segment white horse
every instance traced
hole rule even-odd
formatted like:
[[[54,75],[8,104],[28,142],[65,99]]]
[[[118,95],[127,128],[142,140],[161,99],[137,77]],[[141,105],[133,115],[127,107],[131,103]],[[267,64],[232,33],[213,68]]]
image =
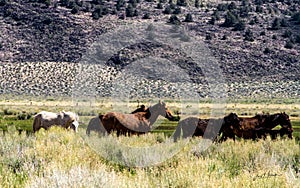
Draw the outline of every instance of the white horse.
[[[67,112],[63,111],[59,113],[48,112],[46,111],[42,111],[40,112],[34,116],[33,127],[33,132],[35,132],[39,130],[40,128],[44,128],[46,130],[55,125],[63,127],[67,129],[70,128],[77,132],[77,129],[79,125],[79,119],[78,115],[73,112]]]

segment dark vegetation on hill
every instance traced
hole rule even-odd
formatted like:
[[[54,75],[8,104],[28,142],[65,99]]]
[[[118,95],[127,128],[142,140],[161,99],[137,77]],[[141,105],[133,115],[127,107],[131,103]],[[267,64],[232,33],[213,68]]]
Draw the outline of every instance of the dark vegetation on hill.
[[[257,0],[215,1],[159,0],[91,0],[87,1],[75,0],[0,0],[0,62],[42,62],[46,61],[63,62],[79,62],[82,56],[99,35],[112,29],[125,22],[130,23],[137,20],[142,20],[153,24],[157,21],[173,24],[183,25],[205,42],[212,53],[218,60],[228,83],[244,82],[269,82],[276,83],[281,81],[294,83],[293,88],[300,80],[300,8],[298,0]],[[299,96],[299,89],[295,90],[293,96]]]

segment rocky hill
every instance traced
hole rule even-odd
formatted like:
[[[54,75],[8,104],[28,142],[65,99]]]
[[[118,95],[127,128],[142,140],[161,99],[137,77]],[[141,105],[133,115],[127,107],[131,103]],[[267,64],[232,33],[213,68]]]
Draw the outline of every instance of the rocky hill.
[[[72,88],[78,72],[78,64],[93,44],[103,35],[122,25],[128,25],[140,22],[152,24],[163,23],[183,26],[197,40],[202,41],[220,66],[227,88],[229,97],[268,97],[300,98],[300,8],[298,0],[260,0],[224,1],[148,0],[106,0],[90,0],[86,1],[76,0],[0,0],[0,43],[1,81],[0,90],[2,94],[57,96],[72,95]],[[197,91],[201,97],[208,97],[210,90],[201,71],[185,54],[170,50],[170,46],[143,43],[134,47],[128,46],[122,51],[115,52],[114,56],[109,58],[105,67],[94,64],[90,70],[99,72],[93,83],[85,82],[86,85],[94,85],[98,96],[110,96],[113,84],[108,82],[118,78],[116,73],[138,58],[148,55],[163,57],[174,62],[190,76],[190,80],[186,82],[161,80],[145,65],[142,71],[148,71],[147,75],[141,79],[133,78],[128,84],[125,80],[123,85],[130,84],[135,85],[132,91],[128,91],[133,99],[136,95],[148,97],[178,97],[178,88],[187,88]],[[167,73],[176,75],[177,70]]]

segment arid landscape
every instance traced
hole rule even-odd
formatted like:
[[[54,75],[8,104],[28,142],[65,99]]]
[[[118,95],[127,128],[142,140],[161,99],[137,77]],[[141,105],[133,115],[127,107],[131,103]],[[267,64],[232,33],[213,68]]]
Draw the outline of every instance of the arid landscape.
[[[231,1],[199,0],[23,0],[0,0],[0,187],[300,187],[300,8],[298,0],[239,0]],[[283,134],[274,139],[269,133],[266,138],[244,139],[237,135],[222,142],[214,142],[201,136],[173,143],[172,136],[179,123],[159,117],[148,134],[118,136],[117,132],[104,136],[94,131],[87,137],[86,130],[91,119],[112,111],[128,114],[144,103],[148,108],[160,100],[164,100],[173,115],[183,120],[189,117],[197,117],[202,119],[223,117],[232,112],[243,118],[286,112],[292,129],[292,140]],[[36,114],[41,111],[50,111],[54,112],[73,111],[79,115],[78,132],[57,127],[33,133],[32,123]],[[273,132],[285,130],[284,123],[274,127]],[[221,128],[217,138],[227,133]]]

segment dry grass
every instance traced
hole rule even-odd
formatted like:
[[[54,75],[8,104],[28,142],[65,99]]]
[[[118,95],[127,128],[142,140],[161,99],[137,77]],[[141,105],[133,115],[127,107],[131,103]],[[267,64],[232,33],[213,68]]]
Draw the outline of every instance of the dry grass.
[[[125,156],[125,152],[132,160],[139,160],[140,153],[122,149],[113,142],[119,142],[126,146],[138,147],[151,145],[166,153],[166,145],[171,144],[164,140],[162,145],[157,139],[157,135],[151,134],[131,138],[123,137],[117,138],[113,136],[99,138],[95,136],[89,139],[97,139],[101,142],[86,139],[78,134],[58,128],[54,128],[49,131],[40,131],[34,136],[26,137],[24,133],[20,136],[12,133],[0,138],[0,187],[7,187],[198,187],[202,186],[207,187],[300,187],[300,165],[300,145],[294,140],[282,140],[272,141],[268,139],[256,142],[243,140],[235,142],[229,140],[221,144],[213,144],[204,151],[198,150],[203,140],[197,137],[187,144],[181,142],[174,144],[181,148],[177,154],[171,158],[164,161],[158,165],[146,167],[126,167],[99,155],[102,149],[106,148],[106,153],[110,152],[111,157]],[[149,152],[144,154],[155,157],[153,153]]]

